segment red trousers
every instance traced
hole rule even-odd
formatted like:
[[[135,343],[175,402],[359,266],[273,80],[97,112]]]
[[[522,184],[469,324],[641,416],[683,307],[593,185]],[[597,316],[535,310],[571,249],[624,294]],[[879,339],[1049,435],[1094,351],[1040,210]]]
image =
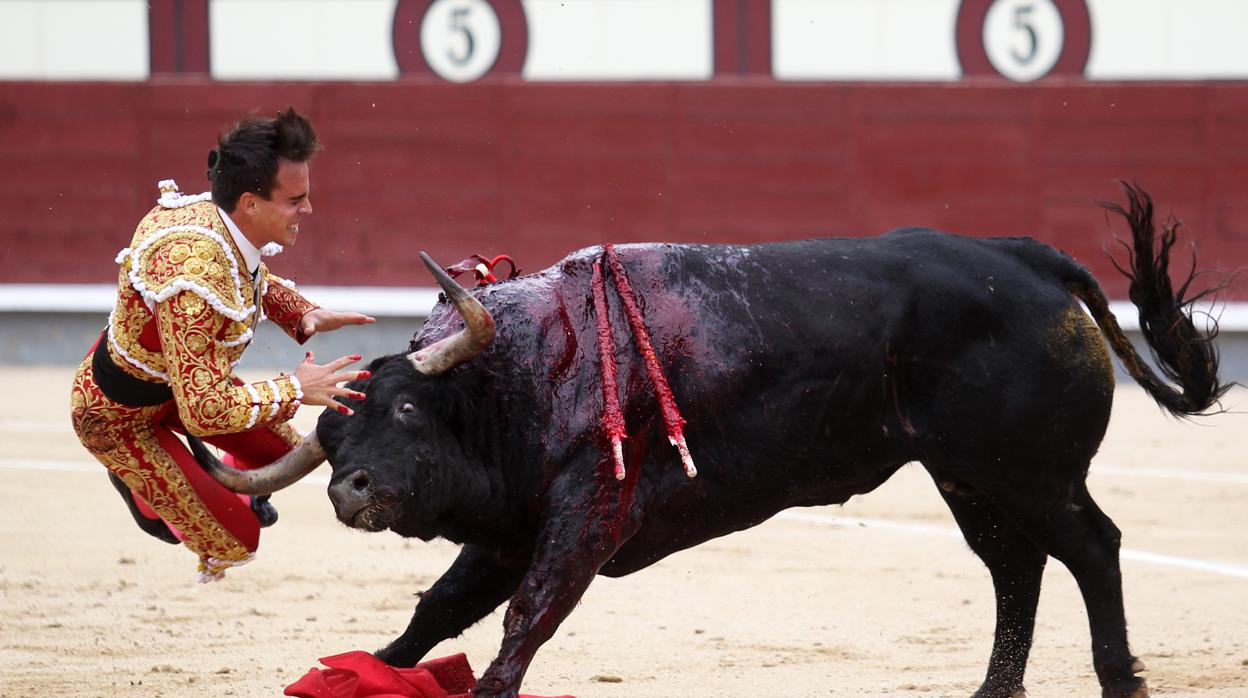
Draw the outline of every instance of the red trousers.
[[[223,487],[206,473],[177,435],[186,433],[173,400],[150,407],[127,406],[109,399],[95,384],[90,353],[74,375],[71,396],[72,423],[78,437],[91,454],[130,488],[141,511],[153,512],[173,528],[186,547],[200,557],[201,582],[218,578],[226,568],[249,561],[259,543],[259,524],[247,501]],[[208,436],[202,439],[233,455],[236,467],[252,468],[267,464],[288,452],[300,440],[296,432],[286,424],[274,426],[260,426],[243,433]]]

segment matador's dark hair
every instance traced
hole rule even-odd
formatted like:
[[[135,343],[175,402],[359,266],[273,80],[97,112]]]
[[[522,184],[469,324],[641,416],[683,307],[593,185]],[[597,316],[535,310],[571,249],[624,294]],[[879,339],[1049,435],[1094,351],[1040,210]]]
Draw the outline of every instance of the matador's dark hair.
[[[209,153],[207,175],[210,182],[213,201],[228,213],[233,212],[241,195],[250,191],[268,200],[274,185],[280,159],[301,162],[309,161],[320,148],[315,131],[309,119],[291,107],[271,118],[248,117],[237,123],[218,138],[218,146]]]

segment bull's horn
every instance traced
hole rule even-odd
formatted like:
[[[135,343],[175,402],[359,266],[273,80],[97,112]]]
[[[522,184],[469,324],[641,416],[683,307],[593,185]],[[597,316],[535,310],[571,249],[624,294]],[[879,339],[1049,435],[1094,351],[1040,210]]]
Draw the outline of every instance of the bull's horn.
[[[327,459],[315,429],[289,452],[271,464],[252,470],[243,470],[225,465],[207,450],[198,439],[187,438],[194,454],[206,471],[223,486],[236,493],[252,495],[270,494],[293,484],[308,474]]]
[[[466,327],[455,334],[409,354],[408,358],[417,370],[426,375],[438,375],[479,355],[488,347],[495,337],[495,324],[493,318],[480,302],[466,291],[422,250],[420,256],[464,321]]]

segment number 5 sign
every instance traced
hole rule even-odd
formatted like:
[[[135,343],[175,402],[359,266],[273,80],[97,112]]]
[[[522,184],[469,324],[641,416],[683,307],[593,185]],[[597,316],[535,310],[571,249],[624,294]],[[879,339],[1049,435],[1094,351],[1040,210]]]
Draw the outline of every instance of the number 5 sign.
[[[1086,0],[962,0],[957,16],[956,39],[958,57],[964,75],[999,75],[1015,81],[1031,81],[1050,75],[1082,76],[1089,58],[1091,43],[1091,22]]]
[[[393,42],[396,61],[401,73],[433,74],[451,82],[469,82],[491,74],[519,74],[527,56],[528,40],[527,22],[520,0],[399,0],[395,10],[393,25]]]

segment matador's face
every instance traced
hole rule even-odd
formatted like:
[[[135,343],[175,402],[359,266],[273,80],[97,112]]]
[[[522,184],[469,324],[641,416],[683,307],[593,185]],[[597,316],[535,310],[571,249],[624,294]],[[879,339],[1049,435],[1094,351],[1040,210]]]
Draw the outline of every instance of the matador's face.
[[[248,237],[259,247],[272,241],[287,247],[295,243],[302,218],[312,213],[309,196],[310,192],[309,165],[305,162],[294,162],[282,159],[279,163],[274,185],[268,199],[257,196],[247,198]]]

